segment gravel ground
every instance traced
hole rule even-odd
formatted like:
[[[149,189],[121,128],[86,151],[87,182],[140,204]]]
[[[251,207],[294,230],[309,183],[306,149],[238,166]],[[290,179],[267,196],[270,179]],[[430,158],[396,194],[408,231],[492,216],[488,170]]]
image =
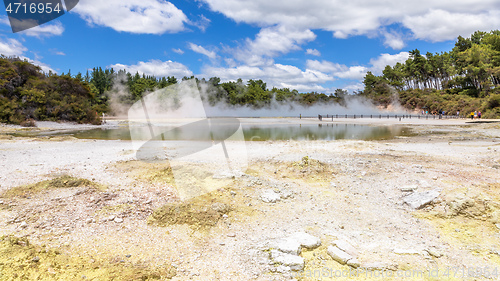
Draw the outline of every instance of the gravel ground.
[[[379,141],[340,140],[336,141],[275,141],[247,142],[237,157],[248,157],[248,170],[231,180],[221,189],[212,193],[207,206],[221,200],[231,205],[232,210],[209,227],[200,229],[187,224],[157,225],[148,220],[154,211],[164,205],[181,202],[178,190],[168,182],[156,177],[160,167],[134,161],[135,155],[130,141],[98,140],[78,140],[71,137],[0,138],[0,193],[16,187],[55,178],[64,174],[93,181],[105,187],[98,191],[87,187],[45,190],[31,196],[0,197],[0,233],[27,237],[32,243],[49,245],[69,254],[90,259],[100,256],[150,264],[169,263],[176,268],[175,280],[288,280],[293,278],[306,280],[329,279],[326,274],[319,276],[313,274],[353,269],[334,260],[326,249],[338,240],[347,241],[355,248],[361,267],[373,264],[393,270],[424,270],[437,267],[442,275],[447,268],[496,268],[500,266],[500,232],[496,225],[500,226],[500,124],[466,124],[464,120],[411,121],[405,124],[414,130],[415,136]],[[271,259],[269,253],[273,243],[296,232],[305,232],[321,240],[321,247],[305,249],[299,255],[304,261],[304,269],[295,270]],[[431,191],[439,194],[415,210],[406,202],[411,194],[419,195]],[[81,126],[44,123],[45,130],[74,129]],[[201,165],[215,175],[220,168],[217,164],[204,161]],[[2,125],[3,133],[21,128]],[[272,119],[272,123],[294,122],[289,119]],[[168,149],[174,151],[181,142],[171,142]],[[264,119],[244,119],[248,123],[254,122],[263,123]],[[400,122],[384,120],[384,126]],[[369,122],[363,123],[381,125],[381,121]],[[488,277],[484,274],[475,277],[480,279]],[[312,119],[299,122],[318,122]]]

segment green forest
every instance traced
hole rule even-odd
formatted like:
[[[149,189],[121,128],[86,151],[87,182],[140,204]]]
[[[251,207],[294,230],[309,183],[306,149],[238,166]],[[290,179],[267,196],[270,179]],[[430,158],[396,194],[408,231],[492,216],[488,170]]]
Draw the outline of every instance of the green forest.
[[[469,38],[458,37],[454,47],[451,51],[433,54],[428,52],[424,55],[417,49],[411,51],[407,61],[392,66],[386,66],[380,77],[368,72],[364,79],[364,90],[354,94],[372,100],[375,105],[386,107],[397,100],[407,110],[419,112],[425,110],[431,113],[443,112],[454,115],[458,110],[464,116],[473,111],[480,110],[485,118],[500,118],[500,30],[489,32],[476,32]],[[0,56],[0,122],[31,126],[36,120],[65,121],[99,124],[102,113],[113,114],[110,104],[113,97],[118,97],[121,104],[131,105],[147,93],[179,82],[176,77],[160,77],[132,74],[124,70],[104,69],[98,66],[84,74],[80,73],[74,75],[69,71],[61,74],[43,73],[39,67],[18,58]],[[233,106],[249,106],[255,108],[269,106],[273,100],[282,103],[294,103],[306,106],[318,103],[332,103],[345,105],[347,91],[340,89],[328,94],[315,92],[300,93],[296,90],[287,88],[275,88],[269,89],[264,81],[255,79],[244,82],[240,80],[221,83],[221,78],[200,79],[193,77],[183,77],[182,80],[196,79],[200,88],[205,92],[204,101],[210,104],[224,103]],[[118,89],[124,89],[126,94],[117,94]]]
[[[98,99],[90,90],[90,85],[83,83],[69,75],[64,75],[44,74],[39,67],[17,58],[10,58],[0,57],[0,122],[33,126],[35,120],[48,120],[57,121],[61,120],[72,121],[83,123],[99,124],[100,122],[96,112],[99,108]]]
[[[396,98],[406,109],[419,111],[424,109],[430,112],[443,112],[454,115],[459,110],[463,116],[473,111],[482,111],[485,118],[500,118],[500,30],[489,32],[476,32],[469,38],[458,37],[454,47],[450,52],[446,52],[433,54],[428,52],[424,55],[417,49],[410,51],[410,57],[403,63],[397,63],[394,67],[386,66],[381,76],[376,76],[368,72],[364,80],[365,90],[360,94],[373,100],[378,105],[387,106]]]

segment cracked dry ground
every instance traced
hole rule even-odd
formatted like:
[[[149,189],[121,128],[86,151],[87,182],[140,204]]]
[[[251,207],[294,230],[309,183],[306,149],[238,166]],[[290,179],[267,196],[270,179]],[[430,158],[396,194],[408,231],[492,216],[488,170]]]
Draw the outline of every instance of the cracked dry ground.
[[[439,269],[439,279],[462,280],[462,274],[443,276],[447,268],[495,269],[500,266],[500,133],[498,124],[468,126],[413,126],[415,136],[381,141],[354,141],[350,140],[298,142],[292,141],[247,142],[249,167],[242,176],[227,180],[224,187],[211,193],[181,202],[172,183],[171,169],[165,164],[149,164],[135,161],[128,142],[114,141],[87,141],[68,138],[51,140],[17,138],[0,140],[0,154],[6,173],[0,176],[0,234],[4,235],[0,242],[0,280],[77,280],[145,280],[149,279],[196,280],[286,280],[291,279],[316,280],[320,271],[323,280],[329,280],[324,274],[350,268],[333,260],[326,250],[337,239],[348,241],[359,251],[359,263],[380,262],[390,264],[392,270],[416,270]],[[305,261],[303,270],[289,271],[270,259],[270,243],[296,232],[306,232],[320,239],[322,245],[313,249],[304,249],[300,255]],[[440,196],[416,211],[403,202],[410,192],[438,190]],[[263,201],[263,194],[279,194],[274,203]],[[52,162],[42,157],[44,150],[60,162]],[[36,151],[37,157],[31,157],[28,151]],[[474,278],[481,279],[488,276],[477,274]],[[414,279],[429,280],[425,275]],[[91,154],[96,161],[87,161]],[[358,275],[359,280],[371,278]]]

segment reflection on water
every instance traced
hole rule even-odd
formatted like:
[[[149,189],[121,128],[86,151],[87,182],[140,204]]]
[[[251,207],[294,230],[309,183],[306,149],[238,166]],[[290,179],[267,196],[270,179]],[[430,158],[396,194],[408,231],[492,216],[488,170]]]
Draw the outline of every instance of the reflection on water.
[[[390,127],[386,126],[372,126],[348,124],[319,124],[315,125],[260,126],[251,126],[244,129],[245,139],[248,140],[307,140],[327,140],[350,139],[365,140],[388,139],[400,135],[409,134],[409,129],[399,126]]]
[[[410,130],[402,126],[373,126],[350,124],[325,124],[303,125],[297,124],[275,125],[256,125],[242,124],[245,140],[250,141],[283,140],[331,140],[346,139],[369,140],[389,139],[398,136],[405,136],[410,135]],[[185,126],[181,127],[156,127],[155,131],[165,132],[162,137],[164,140],[210,140],[210,136],[205,133],[201,127],[199,130],[190,126]],[[129,128],[118,128],[116,129],[96,129],[77,132],[73,135],[78,138],[84,139],[131,140],[130,135]],[[143,140],[148,140],[152,138],[148,127],[141,127],[132,127],[134,138],[141,135]],[[224,132],[217,131],[223,135]]]

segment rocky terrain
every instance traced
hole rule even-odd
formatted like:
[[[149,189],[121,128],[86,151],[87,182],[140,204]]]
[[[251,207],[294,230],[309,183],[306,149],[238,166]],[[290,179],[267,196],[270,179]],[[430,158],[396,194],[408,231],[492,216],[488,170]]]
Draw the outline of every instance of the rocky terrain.
[[[216,191],[181,201],[169,163],[148,163],[137,161],[129,141],[103,140],[78,140],[70,136],[38,137],[18,137],[0,135],[0,219],[0,280],[36,279],[145,280],[149,279],[196,280],[322,280],[353,278],[361,280],[410,278],[414,280],[444,279],[448,280],[477,279],[498,279],[500,263],[500,123],[468,124],[452,120],[448,123],[406,124],[412,131],[411,136],[375,141],[344,140],[328,141],[263,141],[246,143],[249,165],[244,172],[226,180],[224,185]],[[204,176],[211,179],[217,172],[212,163],[204,163],[210,172]],[[3,133],[20,129],[2,125]]]

